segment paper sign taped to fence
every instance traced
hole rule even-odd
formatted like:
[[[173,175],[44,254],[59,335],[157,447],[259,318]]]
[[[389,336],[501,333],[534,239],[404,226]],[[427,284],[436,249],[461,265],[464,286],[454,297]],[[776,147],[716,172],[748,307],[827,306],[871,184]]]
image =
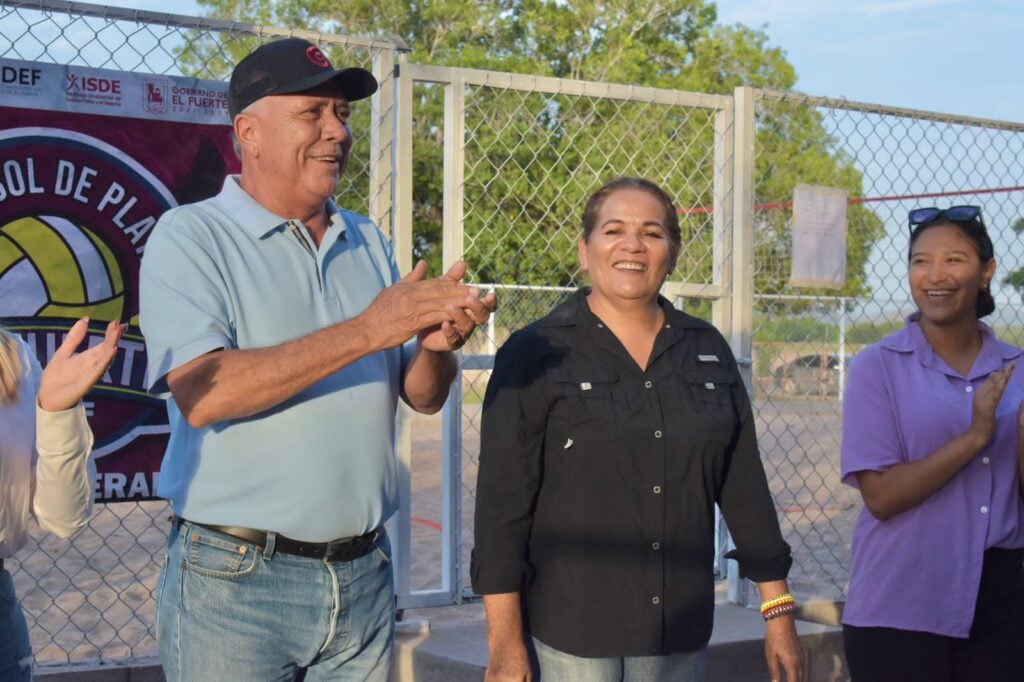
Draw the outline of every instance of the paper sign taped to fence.
[[[154,498],[156,478],[169,433],[165,403],[145,393],[146,352],[138,321],[138,269],[151,230],[162,213],[173,206],[200,200],[218,193],[225,174],[237,170],[226,106],[226,83],[0,59],[0,324],[23,336],[45,366],[73,322],[84,314],[90,317],[89,344],[101,342],[107,321],[118,320],[129,324],[113,364],[84,402],[95,440],[97,500],[110,501]]]
[[[800,287],[827,288],[839,289],[845,285],[846,257],[847,192],[843,189],[799,184],[794,189],[792,231],[792,256],[790,285]]]

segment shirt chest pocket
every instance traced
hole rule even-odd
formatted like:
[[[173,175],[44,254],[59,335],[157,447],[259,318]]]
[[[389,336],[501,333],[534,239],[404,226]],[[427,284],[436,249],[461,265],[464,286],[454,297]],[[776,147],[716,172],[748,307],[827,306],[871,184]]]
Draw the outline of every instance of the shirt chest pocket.
[[[683,368],[680,372],[682,383],[688,394],[700,409],[713,407],[717,405],[727,405],[731,407],[731,389],[735,379],[732,374],[725,368],[717,366]]]
[[[558,367],[550,371],[549,376],[555,390],[555,401],[552,407],[553,415],[559,418],[568,426],[568,438],[581,441],[614,440],[616,433],[616,412],[614,408],[614,393],[619,378],[612,370],[598,367],[570,367]]]
[[[732,397],[732,389],[736,380],[734,375],[726,368],[718,366],[685,367],[679,371],[680,387],[683,393],[684,404],[689,406],[689,414],[682,415],[683,419],[691,422],[691,433],[714,440],[730,438],[735,425],[737,416]]]

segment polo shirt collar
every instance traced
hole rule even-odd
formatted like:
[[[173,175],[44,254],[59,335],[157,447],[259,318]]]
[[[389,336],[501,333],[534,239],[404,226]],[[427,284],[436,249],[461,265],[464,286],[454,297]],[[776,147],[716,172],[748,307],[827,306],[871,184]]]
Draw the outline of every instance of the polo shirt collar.
[[[242,227],[246,231],[255,238],[261,238],[285,225],[289,220],[266,209],[240,186],[240,175],[228,175],[217,198]],[[327,209],[330,223],[323,242],[328,244],[333,242],[332,236],[336,239],[345,233],[346,224],[333,200],[327,199]]]
[[[933,351],[919,324],[920,314],[918,310],[905,318],[905,328],[882,340],[881,346],[886,349],[903,353],[914,353],[922,365],[946,371],[948,367]],[[1024,354],[1024,350],[998,340],[990,326],[978,319],[977,326],[982,338],[982,347],[968,378],[986,375],[1002,367],[1005,362],[1012,361]]]

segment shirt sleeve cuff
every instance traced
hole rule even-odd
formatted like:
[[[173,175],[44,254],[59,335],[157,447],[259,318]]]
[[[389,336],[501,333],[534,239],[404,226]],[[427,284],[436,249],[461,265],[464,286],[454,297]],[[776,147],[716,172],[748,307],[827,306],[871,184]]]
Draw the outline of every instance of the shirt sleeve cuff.
[[[749,556],[737,549],[731,550],[724,555],[726,559],[732,559],[737,561],[739,565],[739,574],[741,578],[749,579],[755,582],[766,582],[785,579],[789,572],[792,562],[792,557],[787,547],[786,552],[768,556]]]
[[[522,591],[524,589],[531,571],[528,563],[519,561],[509,561],[505,560],[488,562],[485,569],[474,554],[471,563],[471,581],[474,592],[478,594],[502,594]]]
[[[86,417],[84,407],[80,404],[66,410],[51,412],[36,405],[36,445],[39,455],[76,453],[90,450],[92,437]]]

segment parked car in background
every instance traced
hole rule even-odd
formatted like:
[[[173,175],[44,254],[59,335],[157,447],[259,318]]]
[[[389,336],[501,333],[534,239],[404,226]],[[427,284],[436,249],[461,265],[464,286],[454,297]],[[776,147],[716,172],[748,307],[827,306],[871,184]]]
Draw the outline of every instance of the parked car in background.
[[[838,355],[829,353],[801,355],[787,362],[781,363],[773,369],[776,390],[787,396],[803,396],[838,397],[840,390],[839,376],[841,361]],[[849,356],[846,361],[848,366],[850,360]]]

